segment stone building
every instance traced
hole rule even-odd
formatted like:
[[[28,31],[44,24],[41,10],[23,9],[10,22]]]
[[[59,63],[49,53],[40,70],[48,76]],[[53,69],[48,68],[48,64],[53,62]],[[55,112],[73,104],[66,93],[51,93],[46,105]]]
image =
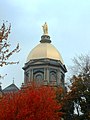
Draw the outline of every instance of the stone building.
[[[2,95],[13,93],[15,93],[19,91],[19,88],[13,83],[6,87],[7,88],[2,89],[1,82],[0,85],[0,99],[4,96]]]
[[[11,84],[2,90],[2,91],[4,94],[9,93],[13,93],[18,91],[20,89],[13,83]]]
[[[35,47],[32,49],[27,58],[27,60],[23,68],[24,72],[24,85],[26,85],[31,82],[33,81],[39,84],[48,85],[56,86],[60,86],[65,87],[64,81],[65,77],[65,72],[66,74],[67,70],[64,63],[60,53],[59,52],[54,46],[54,45],[51,44],[50,36],[48,34],[48,27],[46,23],[45,23],[43,27],[43,32],[44,32],[42,36],[41,37],[40,43]]]

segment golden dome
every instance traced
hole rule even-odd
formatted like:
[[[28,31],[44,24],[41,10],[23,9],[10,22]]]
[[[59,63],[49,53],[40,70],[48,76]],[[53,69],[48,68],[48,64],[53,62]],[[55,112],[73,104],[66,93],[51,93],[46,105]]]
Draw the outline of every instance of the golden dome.
[[[31,60],[35,59],[39,59],[48,58],[56,60],[60,60],[62,64],[64,64],[63,60],[59,52],[58,51],[52,44],[48,43],[42,43],[38,44],[35,48],[32,49],[27,58],[27,62],[29,62]]]

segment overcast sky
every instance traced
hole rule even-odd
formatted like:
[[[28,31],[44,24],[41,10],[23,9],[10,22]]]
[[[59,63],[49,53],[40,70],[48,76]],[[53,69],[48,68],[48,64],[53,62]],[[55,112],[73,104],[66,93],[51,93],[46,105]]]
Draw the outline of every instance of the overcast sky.
[[[2,25],[2,21],[7,19],[9,24],[10,22],[12,26],[11,31],[11,33],[9,37],[10,42],[12,45],[11,49],[14,49],[17,43],[19,43],[21,48],[21,51],[17,54],[13,55],[10,60],[16,61],[20,61],[19,65],[11,65],[5,66],[2,68],[0,68],[0,74],[3,75],[7,73],[8,74],[4,79],[0,80],[2,83],[2,87],[4,88],[9,85],[13,82],[13,76],[15,79],[15,83],[19,88],[24,79],[24,73],[22,69],[29,53],[33,47],[34,47],[39,43],[41,36],[43,32],[42,30],[42,26],[46,20],[47,24],[48,23],[50,38],[51,36],[52,43],[59,51],[62,56],[63,59],[66,66],[66,67],[72,64],[72,60],[71,60],[75,55],[86,54],[90,52],[90,0],[0,0],[0,25]]]

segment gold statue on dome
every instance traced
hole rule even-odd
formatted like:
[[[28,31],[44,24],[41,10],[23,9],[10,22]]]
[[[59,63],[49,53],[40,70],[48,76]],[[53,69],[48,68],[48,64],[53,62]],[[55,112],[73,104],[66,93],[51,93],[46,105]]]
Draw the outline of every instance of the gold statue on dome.
[[[42,27],[43,27],[43,31],[44,35],[48,35],[48,26],[46,22],[45,23]]]

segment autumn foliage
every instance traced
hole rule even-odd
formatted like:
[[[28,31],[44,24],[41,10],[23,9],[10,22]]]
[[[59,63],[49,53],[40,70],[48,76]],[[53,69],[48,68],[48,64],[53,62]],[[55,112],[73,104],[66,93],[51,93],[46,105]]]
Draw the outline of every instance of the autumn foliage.
[[[41,86],[42,87],[38,87],[32,86],[34,87],[30,87],[24,90],[21,90],[17,93],[4,96],[0,102],[0,120],[60,120],[62,114],[59,111],[61,108],[59,104],[57,103],[56,99],[55,90],[53,88],[49,87]]]

